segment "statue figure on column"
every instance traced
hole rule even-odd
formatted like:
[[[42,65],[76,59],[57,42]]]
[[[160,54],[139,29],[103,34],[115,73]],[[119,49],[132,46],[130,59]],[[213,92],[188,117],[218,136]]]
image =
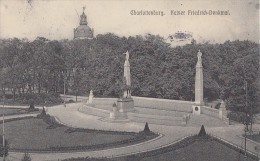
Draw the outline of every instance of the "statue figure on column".
[[[193,113],[198,114],[202,113],[201,112],[200,107],[204,105],[203,94],[203,74],[202,57],[201,59],[202,55],[202,54],[199,49],[197,56],[198,58],[196,66],[195,84],[195,105],[193,107]]]
[[[200,49],[197,54],[198,60],[198,62],[201,62],[202,52],[201,54]]]
[[[129,52],[127,51],[128,52],[124,53],[126,56],[126,61],[129,61]]]

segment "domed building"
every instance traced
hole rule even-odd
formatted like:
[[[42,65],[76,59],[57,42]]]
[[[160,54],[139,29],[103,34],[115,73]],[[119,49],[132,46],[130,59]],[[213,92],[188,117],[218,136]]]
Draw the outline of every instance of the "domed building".
[[[87,21],[87,17],[85,13],[84,12],[85,7],[84,9],[83,7],[83,12],[81,16],[80,17],[80,25],[75,29],[74,30],[74,39],[93,39],[94,32],[93,29],[91,29],[88,25]]]

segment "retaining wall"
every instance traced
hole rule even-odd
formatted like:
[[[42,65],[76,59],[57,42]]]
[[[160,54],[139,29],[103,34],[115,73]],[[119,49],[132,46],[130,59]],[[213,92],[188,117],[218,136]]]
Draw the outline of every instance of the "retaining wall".
[[[152,98],[144,97],[138,97],[132,96],[132,97],[134,100],[134,106],[139,107],[141,107],[149,109],[154,109],[170,111],[178,111],[188,113],[192,113],[192,105],[194,105],[194,102],[188,101],[175,100],[165,99]],[[118,98],[95,98],[94,96],[93,104],[100,105],[104,104],[109,105],[111,105],[111,109],[114,102],[118,102],[117,101]],[[201,107],[201,113],[207,115],[217,118],[219,118],[219,110],[205,106]],[[85,101],[89,97],[78,97],[78,99]],[[70,97],[75,99],[75,96],[72,96]]]
[[[133,97],[135,96],[131,97],[134,99],[134,106],[141,107],[164,110],[175,111],[189,112],[190,114],[192,111],[192,105],[195,103],[188,101],[173,100],[165,99],[152,98],[142,97]],[[94,104],[111,104],[111,108],[113,104],[115,102],[117,102],[117,98],[94,98]]]
[[[92,115],[102,117],[106,117],[110,115],[110,111],[97,108],[89,106],[84,105],[83,107],[79,108],[79,111],[83,113]]]
[[[154,98],[138,97],[133,97],[135,106],[142,107],[158,109],[162,110],[179,111],[187,112],[191,113],[192,111],[192,105],[195,103],[188,101],[175,100],[163,99]]]

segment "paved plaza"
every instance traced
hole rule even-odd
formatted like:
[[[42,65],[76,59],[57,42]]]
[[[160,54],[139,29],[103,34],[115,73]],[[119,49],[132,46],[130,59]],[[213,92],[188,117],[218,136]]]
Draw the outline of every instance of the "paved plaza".
[[[124,147],[116,148],[94,151],[89,151],[66,153],[30,153],[32,160],[51,161],[58,160],[75,157],[112,157],[128,155],[158,149],[162,147],[167,146],[174,143],[179,140],[190,135],[196,134],[199,132],[201,124],[204,124],[207,132],[215,136],[219,137],[240,147],[244,144],[244,139],[240,137],[243,133],[244,125],[228,125],[224,124],[221,120],[204,115],[198,116],[192,116],[190,122],[185,126],[169,126],[161,125],[149,124],[151,131],[161,134],[160,136],[152,140],[137,144]],[[71,104],[67,104],[67,106],[60,105],[52,107],[47,108],[47,113],[56,117],[59,122],[65,125],[72,127],[92,129],[102,130],[125,131],[138,132],[144,129],[144,123],[129,122],[123,123],[117,123],[105,122],[100,119],[100,117],[85,114],[78,111],[78,110],[84,103],[73,103]],[[20,160],[25,153],[11,152],[9,154],[9,160]],[[256,153],[255,149],[256,143],[248,140],[247,147],[250,152]],[[23,117],[29,115],[18,115],[16,116],[10,116],[6,117],[6,119],[18,117]],[[255,129],[260,129],[260,124],[256,124],[252,127]],[[34,116],[34,114],[28,116]]]

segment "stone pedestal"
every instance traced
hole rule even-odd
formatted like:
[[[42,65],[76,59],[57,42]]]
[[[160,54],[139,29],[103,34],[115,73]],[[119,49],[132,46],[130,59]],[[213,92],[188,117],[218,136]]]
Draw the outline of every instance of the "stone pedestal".
[[[128,117],[127,118],[127,113],[123,112],[125,113],[119,112],[110,112],[110,117],[109,118],[114,120],[127,119]]]
[[[93,102],[94,98],[93,91],[91,90],[86,104],[89,106],[95,107],[93,106],[95,106]]]
[[[227,112],[224,101],[222,101],[219,109],[219,118],[224,121],[227,122],[228,122],[227,113]]]
[[[193,111],[192,109],[193,112],[192,113],[196,115],[200,115],[201,113],[201,105],[193,105],[192,107]]]
[[[129,118],[127,117],[127,113],[123,111],[119,111],[119,109],[115,103],[114,103],[112,112],[110,112],[110,117],[109,118],[113,120],[121,120]]]
[[[222,120],[224,120],[225,114],[226,116],[226,111],[222,109],[219,109],[219,118]]]
[[[134,111],[134,102],[132,98],[121,98],[117,100],[117,106],[119,110],[119,112],[129,112]]]

